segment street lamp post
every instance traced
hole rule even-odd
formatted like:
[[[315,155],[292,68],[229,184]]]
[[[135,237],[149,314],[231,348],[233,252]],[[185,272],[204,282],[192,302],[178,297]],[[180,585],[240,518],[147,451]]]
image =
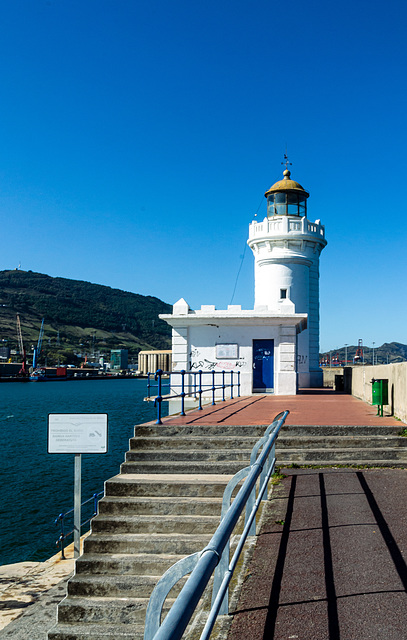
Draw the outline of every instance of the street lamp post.
[[[348,344],[346,342],[345,344],[345,368],[347,365],[347,348]]]
[[[374,347],[375,343],[373,340],[373,344],[372,359],[372,363],[374,367],[375,364],[375,360]]]

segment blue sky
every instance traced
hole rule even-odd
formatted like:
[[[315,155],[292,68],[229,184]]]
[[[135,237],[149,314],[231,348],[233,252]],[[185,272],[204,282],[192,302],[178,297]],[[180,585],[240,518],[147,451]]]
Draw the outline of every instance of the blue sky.
[[[394,341],[406,343],[406,136],[407,4],[391,0],[386,3],[344,0],[340,3],[294,0],[288,3],[259,0],[207,0],[203,3],[180,0],[15,0],[2,4],[0,27],[0,206],[1,234],[0,269],[20,268],[59,276],[84,280],[157,297],[171,303],[184,296],[193,309],[207,303],[223,308],[230,303],[243,254],[244,258],[233,302],[250,309],[253,305],[253,259],[249,249],[244,251],[250,221],[256,211],[265,216],[264,192],[281,176],[283,155],[287,146],[293,177],[309,191],[308,218],[325,223],[328,245],[321,256],[321,350],[348,344]]]

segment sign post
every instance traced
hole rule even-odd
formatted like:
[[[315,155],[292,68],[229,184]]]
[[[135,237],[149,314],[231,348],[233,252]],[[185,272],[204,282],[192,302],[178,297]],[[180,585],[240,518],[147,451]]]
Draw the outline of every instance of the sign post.
[[[85,453],[96,454],[102,454],[107,453],[108,414],[78,414],[48,414],[48,453],[55,454],[64,454],[71,453],[75,454],[74,469],[74,558],[79,557],[80,553],[81,518],[81,454]]]
[[[81,454],[75,454],[74,483],[74,556],[75,558],[79,557],[80,553],[81,518]]]

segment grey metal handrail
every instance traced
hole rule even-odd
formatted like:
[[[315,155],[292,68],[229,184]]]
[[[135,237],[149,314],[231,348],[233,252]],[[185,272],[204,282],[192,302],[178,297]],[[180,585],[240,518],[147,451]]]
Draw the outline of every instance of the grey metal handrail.
[[[276,417],[266,431],[266,435],[252,448],[257,452],[262,445],[262,451],[257,459],[248,467],[235,474],[225,490],[229,503],[232,493],[229,484],[235,486],[243,477],[247,476],[236,497],[233,502],[224,514],[216,531],[209,543],[202,551],[182,559],[166,572],[154,589],[147,608],[144,640],[180,640],[217,565],[222,565],[215,578],[211,611],[200,640],[208,638],[225,599],[229,583],[246,539],[252,529],[257,510],[275,466],[275,442],[289,412],[285,411]],[[244,529],[232,560],[229,565],[229,540],[245,506],[250,499],[254,503],[249,514],[247,510]],[[161,615],[165,600],[172,586],[191,571],[189,577],[160,627]],[[256,490],[256,481],[262,475],[257,500],[253,500]]]
[[[246,477],[250,471],[252,465],[256,462],[256,458],[259,450],[270,437],[270,433],[277,428],[277,423],[283,416],[284,412],[282,412],[275,417],[273,421],[266,430],[265,434],[253,447],[250,458],[250,466],[246,467],[235,474],[225,489],[222,502],[221,521],[230,507],[233,490],[242,479]],[[222,554],[220,561],[215,570],[213,591],[212,598],[212,606],[214,606],[215,600],[217,593],[221,588],[222,582],[229,569],[230,538],[229,539]],[[275,446],[274,444],[263,467],[260,477],[261,488],[265,484],[262,494],[261,499],[267,499],[267,486],[269,478],[274,469],[275,457]],[[252,491],[246,503],[245,527],[249,524],[247,535],[251,536],[256,534],[256,525],[255,518],[251,517],[256,501],[255,491]],[[226,592],[220,606],[218,613],[223,615],[228,613],[228,590]]]

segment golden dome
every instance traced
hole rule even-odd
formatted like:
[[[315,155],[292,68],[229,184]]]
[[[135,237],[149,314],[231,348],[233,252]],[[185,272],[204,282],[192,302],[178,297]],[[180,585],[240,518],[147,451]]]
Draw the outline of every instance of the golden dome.
[[[308,198],[309,194],[299,183],[290,179],[291,173],[287,168],[283,173],[284,179],[277,182],[271,186],[269,190],[265,192],[266,199],[270,194],[278,192],[286,192],[291,191],[296,192],[302,194],[304,198]]]

